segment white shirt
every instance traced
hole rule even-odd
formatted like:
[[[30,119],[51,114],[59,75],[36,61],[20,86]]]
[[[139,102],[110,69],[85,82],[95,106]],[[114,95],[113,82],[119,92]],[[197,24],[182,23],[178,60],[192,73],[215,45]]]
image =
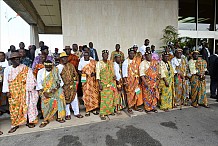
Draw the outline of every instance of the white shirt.
[[[114,64],[114,70],[117,82],[118,81],[121,79],[120,68],[119,63],[118,65],[115,61]]]
[[[0,66],[3,67],[8,67],[9,65],[8,66],[8,61],[6,59],[4,62],[0,62]]]
[[[122,67],[123,78],[128,77],[128,65],[133,62],[131,61],[133,60],[131,60],[128,58],[123,62]]]
[[[150,46],[149,45],[147,46],[144,45],[140,47],[139,50],[140,51],[142,55],[144,55],[146,51],[146,48]]]
[[[80,71],[82,71],[83,67],[90,63],[90,59],[89,61],[85,61],[83,57],[83,59],[81,58],[79,62],[78,69]]]
[[[171,61],[172,66],[174,70],[175,75],[177,73],[176,68],[177,67],[181,65],[181,59],[177,59],[175,56]]]
[[[47,69],[43,68],[39,70],[37,76],[37,83],[36,90],[39,90],[43,89],[43,84],[45,77],[47,77],[48,76],[50,72],[49,72],[45,70]],[[60,82],[61,80],[60,87],[64,86],[63,85],[63,82],[61,76],[60,78],[60,73],[57,74],[59,74]]]
[[[59,72],[60,75],[64,67],[64,65],[60,64],[59,63],[56,67],[58,68]]]

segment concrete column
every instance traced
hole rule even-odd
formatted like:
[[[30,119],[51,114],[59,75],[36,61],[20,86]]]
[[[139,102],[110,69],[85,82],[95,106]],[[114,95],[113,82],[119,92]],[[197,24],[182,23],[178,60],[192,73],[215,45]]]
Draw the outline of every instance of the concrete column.
[[[36,45],[36,48],[40,47],[39,46],[39,38],[38,29],[36,25],[37,24],[31,24],[30,27],[30,44],[35,45]]]

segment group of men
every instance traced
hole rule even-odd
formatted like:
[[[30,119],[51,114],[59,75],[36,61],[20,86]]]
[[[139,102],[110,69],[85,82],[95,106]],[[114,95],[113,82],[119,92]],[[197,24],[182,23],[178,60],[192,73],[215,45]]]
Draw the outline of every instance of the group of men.
[[[153,112],[157,113],[157,105],[162,110],[167,111],[178,106],[187,105],[190,97],[191,105],[197,108],[200,105],[209,108],[206,93],[205,71],[207,71],[207,65],[206,61],[198,57],[199,53],[198,51],[189,52],[176,47],[174,54],[167,46],[161,54],[156,53],[154,46],[149,47],[149,40],[146,39],[143,46],[138,50],[137,44],[128,49],[128,57],[124,58],[124,53],[120,51],[120,45],[116,43],[115,50],[111,54],[110,60],[109,57],[110,54],[108,50],[102,50],[102,60],[99,61],[97,51],[93,47],[93,43],[89,42],[89,47],[85,45],[80,49],[76,43],[71,46],[66,46],[63,52],[59,54],[57,49],[53,55],[49,52],[49,48],[40,41],[40,50],[31,46],[28,51],[24,49],[25,45],[21,42],[19,51],[11,50],[7,58],[9,62],[10,66],[5,63],[4,57],[4,53],[0,51],[2,94],[2,98],[5,94],[9,103],[9,108],[11,120],[11,128],[8,133],[13,133],[18,129],[20,125],[26,124],[29,128],[33,128],[38,122],[38,112],[42,114],[43,121],[40,125],[40,129],[44,127],[52,120],[56,120],[61,123],[71,119],[71,107],[76,118],[84,118],[80,113],[79,106],[80,103],[78,98],[80,95],[79,90],[82,90],[82,99],[86,111],[85,116],[90,116],[90,114],[99,115],[102,120],[106,120],[106,116],[111,115],[120,114],[122,109],[127,108],[127,112],[132,115],[135,110],[141,112],[145,111],[146,113]]]

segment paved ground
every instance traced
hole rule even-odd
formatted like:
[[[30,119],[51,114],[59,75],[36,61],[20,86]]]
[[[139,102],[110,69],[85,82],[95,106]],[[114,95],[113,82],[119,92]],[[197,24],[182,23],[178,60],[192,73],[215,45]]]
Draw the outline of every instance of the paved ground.
[[[211,105],[211,108],[207,109],[202,107],[198,109],[192,108],[188,108],[181,110],[176,110],[169,112],[154,114],[149,114],[137,116],[131,118],[129,117],[116,120],[112,120],[104,122],[89,124],[81,126],[71,127],[32,133],[13,136],[9,136],[0,138],[0,146],[10,146],[12,145],[23,146],[29,145],[34,146],[63,146],[67,145],[84,146],[130,146],[128,145],[137,146],[157,146],[161,145],[168,146],[182,145],[187,146],[187,145],[210,146],[218,146],[218,127],[217,123],[218,117],[218,103]]]
[[[122,111],[122,116],[109,116],[106,121],[102,122],[98,116],[91,115],[90,117],[86,117],[82,119],[78,119],[74,117],[69,121],[65,122],[64,124],[60,124],[54,121],[44,128],[37,127],[30,129],[25,126],[21,126],[14,134],[8,134],[7,132],[10,128],[10,120],[8,116],[0,117],[0,128],[4,133],[4,135],[0,136],[0,146],[11,146],[15,145],[20,146],[27,146],[25,145],[37,146],[41,145],[46,146],[66,146],[70,145],[81,146],[105,146],[103,145],[112,146],[141,146],[164,145],[168,146],[183,145],[185,146],[190,145],[197,145],[218,146],[218,127],[217,123],[218,119],[218,103],[213,99],[209,99],[209,101],[211,108],[208,109],[201,107],[197,109],[190,107],[185,107],[183,110],[175,109],[169,112],[158,111],[160,112],[156,114],[148,114],[136,112],[131,116]],[[208,90],[208,83],[207,88]]]

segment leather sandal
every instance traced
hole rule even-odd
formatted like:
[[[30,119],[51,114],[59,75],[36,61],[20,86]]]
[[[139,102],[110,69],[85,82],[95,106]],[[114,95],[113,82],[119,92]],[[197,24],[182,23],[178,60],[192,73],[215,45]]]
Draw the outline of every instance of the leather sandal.
[[[71,116],[69,115],[68,114],[65,118],[65,120],[71,120]]]
[[[90,112],[86,112],[85,116],[87,117],[90,116]]]
[[[4,134],[2,133],[4,132],[0,131],[0,135]]]
[[[47,121],[46,122],[42,122],[39,127],[42,128],[46,126],[46,125],[50,123]]]
[[[82,118],[84,117],[80,114],[74,116],[78,118]]]
[[[95,115],[96,115],[100,114],[96,111],[93,111],[94,116]]]
[[[19,127],[20,126],[16,126],[12,128],[7,132],[10,133],[14,133]]]
[[[106,117],[104,116],[100,116],[101,120],[106,120]]]

